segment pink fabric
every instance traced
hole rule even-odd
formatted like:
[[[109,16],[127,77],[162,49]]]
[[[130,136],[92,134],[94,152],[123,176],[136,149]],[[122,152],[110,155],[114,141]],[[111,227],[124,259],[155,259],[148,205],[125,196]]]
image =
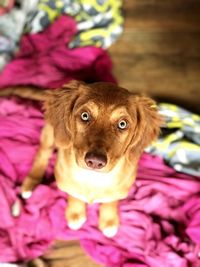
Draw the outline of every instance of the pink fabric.
[[[61,86],[64,83],[72,79],[83,80],[87,82],[104,81],[115,82],[115,80],[111,74],[111,61],[106,51],[96,47],[85,47],[72,49],[68,49],[67,45],[76,33],[76,25],[74,20],[67,16],[61,16],[60,18],[43,32],[36,34],[23,36],[20,46],[20,50],[16,57],[5,68],[0,77],[0,88],[4,87],[18,85],[33,85],[45,88],[52,88]]]
[[[97,227],[98,213],[98,205],[88,206],[88,220],[80,231],[73,231],[68,228],[64,216],[67,196],[58,190],[52,177],[55,154],[48,167],[44,182],[36,188],[31,198],[26,201],[21,199],[18,195],[20,185],[24,177],[29,171],[38,147],[39,135],[43,122],[39,104],[14,98],[9,99],[1,98],[0,103],[0,208],[1,219],[0,224],[0,262],[11,262],[27,260],[43,254],[54,239],[80,239],[83,247],[95,260],[111,267],[161,267],[195,267],[200,266],[198,255],[200,248],[200,199],[199,192],[200,186],[199,179],[178,173],[166,166],[160,158],[144,154],[140,162],[137,180],[130,193],[128,198],[120,202],[120,212],[121,224],[119,232],[115,238],[109,239],[103,236]],[[11,214],[11,207],[17,199],[21,206],[21,215],[15,219]]]

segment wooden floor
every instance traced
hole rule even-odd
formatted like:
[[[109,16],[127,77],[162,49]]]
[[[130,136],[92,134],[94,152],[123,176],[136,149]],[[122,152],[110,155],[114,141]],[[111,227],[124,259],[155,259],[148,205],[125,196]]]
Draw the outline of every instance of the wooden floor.
[[[31,263],[29,267],[98,267],[103,266],[96,263],[87,255],[86,254],[82,249],[77,241],[56,241],[55,243],[49,251],[42,257],[32,262]]]
[[[110,50],[114,65],[114,72],[120,84],[127,89],[145,91],[166,101],[175,101],[180,104],[193,109],[195,111],[200,113],[200,0],[195,0],[126,0],[124,2],[125,30],[120,40],[113,45]]]
[[[126,0],[124,4],[125,28],[123,35],[109,50],[113,60],[114,66],[114,72],[121,86],[131,90],[137,90],[149,93],[165,100],[175,101],[200,113],[200,0],[166,0],[162,1],[158,0]],[[44,257],[47,266],[56,267],[94,267],[101,266],[96,264],[86,256],[79,246],[78,242],[59,242],[52,252]]]

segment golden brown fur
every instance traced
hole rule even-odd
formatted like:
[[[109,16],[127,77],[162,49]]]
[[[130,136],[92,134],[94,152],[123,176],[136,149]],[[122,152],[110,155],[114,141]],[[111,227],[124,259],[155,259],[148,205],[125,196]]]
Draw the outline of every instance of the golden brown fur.
[[[69,194],[68,205],[66,212],[66,216],[69,226],[73,229],[79,229],[86,220],[86,207],[85,203],[93,203],[97,202],[102,203],[99,210],[99,227],[105,235],[112,236],[117,232],[119,221],[117,204],[119,200],[125,198],[128,194],[130,188],[135,181],[138,161],[142,152],[159,134],[159,129],[162,121],[157,111],[153,100],[144,96],[133,95],[125,89],[109,83],[96,83],[88,85],[82,82],[72,81],[61,89],[49,91],[46,96],[45,103],[45,111],[46,125],[42,131],[40,147],[31,171],[25,180],[22,186],[22,194],[26,197],[42,179],[43,175],[54,145],[58,148],[58,152],[55,170],[55,177],[59,188]]]

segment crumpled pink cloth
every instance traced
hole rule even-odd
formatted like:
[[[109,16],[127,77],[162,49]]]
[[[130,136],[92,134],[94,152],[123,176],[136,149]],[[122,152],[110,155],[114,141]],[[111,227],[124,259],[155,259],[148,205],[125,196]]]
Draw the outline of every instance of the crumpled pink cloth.
[[[64,211],[67,204],[67,195],[58,190],[52,176],[55,155],[53,155],[47,170],[43,184],[39,185],[35,190],[31,198],[25,201],[19,197],[19,187],[24,177],[30,170],[39,142],[39,135],[43,122],[42,114],[38,103],[23,100],[16,98],[0,98],[0,105],[0,215],[0,262],[11,262],[27,260],[42,255],[54,239],[79,239],[84,249],[97,261],[111,267],[200,267],[199,255],[200,251],[200,183],[198,178],[178,173],[164,164],[160,158],[145,154],[140,161],[137,179],[127,199],[120,202],[120,212],[121,224],[118,234],[112,239],[105,238],[98,229],[98,204],[88,206],[88,219],[83,228],[78,231],[73,231],[68,228],[64,215]],[[11,207],[17,199],[21,206],[21,216],[13,217],[11,213]]]
[[[111,73],[112,64],[109,56],[105,50],[93,46],[70,49],[66,47],[76,33],[76,24],[73,18],[64,15],[48,27],[45,31],[35,34],[24,35],[21,40],[19,52],[11,62],[4,69],[0,76],[0,88],[9,86],[22,85],[33,85],[45,88],[55,88],[60,86],[72,79],[83,80],[86,82],[93,82],[100,81],[115,82],[115,80]]]

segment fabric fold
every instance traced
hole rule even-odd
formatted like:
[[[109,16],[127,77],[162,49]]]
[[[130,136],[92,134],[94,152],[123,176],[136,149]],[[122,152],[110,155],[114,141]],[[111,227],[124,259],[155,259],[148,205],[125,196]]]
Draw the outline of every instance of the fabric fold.
[[[5,68],[0,77],[0,88],[11,86],[20,85],[32,85],[45,88],[54,88],[62,86],[65,83],[72,79],[83,80],[87,82],[103,81],[112,82],[116,82],[111,73],[112,65],[109,55],[103,49],[95,47],[87,47],[71,49],[67,49],[66,42],[69,42],[76,32],[76,23],[72,18],[65,16],[61,16],[55,23],[50,25],[46,30],[40,33],[31,35],[26,35],[22,38],[19,52],[13,60]]]

